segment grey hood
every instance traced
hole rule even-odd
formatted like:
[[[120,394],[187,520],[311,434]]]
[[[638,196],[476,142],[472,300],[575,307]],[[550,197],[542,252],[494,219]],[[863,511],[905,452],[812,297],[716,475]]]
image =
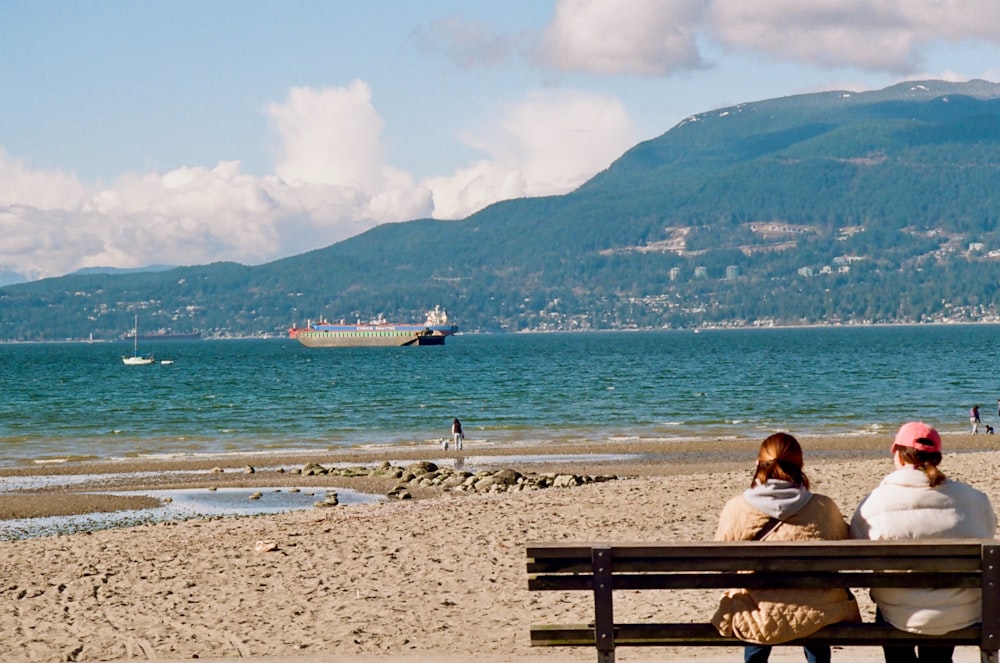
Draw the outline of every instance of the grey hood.
[[[807,489],[784,480],[772,479],[762,484],[757,484],[743,493],[744,498],[753,507],[767,515],[783,521],[793,516],[805,507],[812,497],[812,493]]]

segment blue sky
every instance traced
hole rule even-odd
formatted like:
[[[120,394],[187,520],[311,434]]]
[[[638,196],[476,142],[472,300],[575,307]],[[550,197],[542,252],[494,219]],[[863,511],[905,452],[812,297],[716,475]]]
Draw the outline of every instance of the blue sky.
[[[232,0],[167,2],[0,0],[0,271],[30,279],[63,274],[88,266],[134,267],[153,264],[198,264],[221,260],[257,264],[339,241],[381,223],[428,217],[458,219],[500,199],[570,192],[637,142],[660,135],[689,115],[746,101],[831,89],[871,90],[911,79],[1000,80],[1000,17],[989,0],[514,0],[505,3],[449,0],[288,1]]]

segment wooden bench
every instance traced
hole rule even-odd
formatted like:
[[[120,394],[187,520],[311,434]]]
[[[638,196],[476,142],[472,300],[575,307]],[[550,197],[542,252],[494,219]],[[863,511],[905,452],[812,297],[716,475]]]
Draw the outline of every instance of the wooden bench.
[[[843,623],[827,626],[815,634],[782,645],[823,644],[834,646],[866,646],[935,644],[979,646],[983,662],[1000,663],[1000,542],[980,540],[898,542],[858,541],[775,543],[766,542],[649,544],[645,543],[584,544],[562,543],[527,545],[529,590],[586,591],[594,595],[594,623],[571,625],[532,625],[531,646],[596,646],[599,663],[613,663],[616,647],[677,646],[737,646],[745,644],[734,638],[720,636],[705,616],[706,623],[615,623],[613,591],[697,589],[757,588],[823,588],[840,587],[856,589],[879,587],[976,588],[983,589],[983,623],[939,636],[922,636],[903,632],[883,623]]]

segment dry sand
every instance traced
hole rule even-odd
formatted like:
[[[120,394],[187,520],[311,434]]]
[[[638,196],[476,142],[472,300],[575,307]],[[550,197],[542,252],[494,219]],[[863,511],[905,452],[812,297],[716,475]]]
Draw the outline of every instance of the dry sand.
[[[620,475],[617,481],[570,488],[495,495],[428,493],[422,499],[252,517],[202,519],[0,543],[0,649],[3,661],[233,660],[251,658],[260,663],[362,663],[490,661],[593,661],[594,649],[530,649],[527,636],[530,623],[590,622],[592,605],[587,596],[527,592],[524,547],[527,542],[586,540],[682,541],[711,539],[722,503],[746,487],[758,440],[631,446],[643,459],[607,462],[560,460],[559,467],[580,473]],[[887,456],[888,438],[802,439],[814,490],[832,496],[848,518],[861,499],[892,467]],[[1000,505],[1000,452],[988,450],[1000,437],[945,435],[944,471],[987,492]],[[716,593],[648,593],[615,597],[620,619],[706,620],[715,608]],[[159,474],[145,485],[293,485],[297,477],[268,471],[245,476],[235,466],[218,475],[205,463],[142,464]],[[56,489],[0,502],[8,515],[65,513],[77,500],[76,489]],[[624,649],[618,651],[618,661],[687,660],[739,660],[739,649]],[[409,449],[349,454],[350,460],[440,458],[438,450]],[[518,449],[515,469],[542,470],[535,457],[553,450]],[[848,649],[834,654],[840,660],[881,661],[878,650]],[[772,661],[803,660],[797,648],[776,648]],[[558,450],[569,456],[623,450],[573,447]],[[122,471],[119,466],[59,468],[58,472]],[[978,651],[959,649],[958,661],[978,661]],[[509,454],[510,450],[476,450],[474,454]],[[275,550],[259,551],[261,541],[273,542]],[[205,470],[177,476],[172,470]],[[94,499],[96,509],[110,508]]]

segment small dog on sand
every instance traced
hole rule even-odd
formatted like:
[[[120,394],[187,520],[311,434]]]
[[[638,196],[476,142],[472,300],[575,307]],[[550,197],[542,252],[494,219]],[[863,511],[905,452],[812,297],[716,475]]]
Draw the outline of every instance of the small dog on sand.
[[[994,427],[990,425],[986,425],[985,427],[986,431],[986,434],[994,434]]]

